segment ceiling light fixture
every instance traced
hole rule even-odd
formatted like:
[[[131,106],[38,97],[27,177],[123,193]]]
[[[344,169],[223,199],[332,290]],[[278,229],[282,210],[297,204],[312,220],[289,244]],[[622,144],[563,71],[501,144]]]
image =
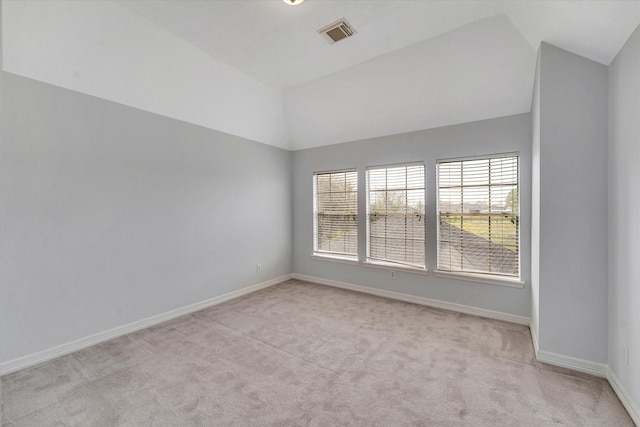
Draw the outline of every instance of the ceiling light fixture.
[[[294,6],[297,5],[301,4],[304,0],[283,0],[286,4]]]

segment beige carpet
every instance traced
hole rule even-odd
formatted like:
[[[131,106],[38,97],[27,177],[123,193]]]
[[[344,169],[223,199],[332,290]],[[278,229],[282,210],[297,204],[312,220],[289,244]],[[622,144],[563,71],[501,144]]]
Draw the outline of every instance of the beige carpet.
[[[292,280],[286,283],[6,376],[2,378],[3,425],[26,426],[73,425],[84,426],[189,426],[193,425],[222,426],[541,426],[549,425],[632,426],[632,421],[605,380],[536,363],[529,328]]]

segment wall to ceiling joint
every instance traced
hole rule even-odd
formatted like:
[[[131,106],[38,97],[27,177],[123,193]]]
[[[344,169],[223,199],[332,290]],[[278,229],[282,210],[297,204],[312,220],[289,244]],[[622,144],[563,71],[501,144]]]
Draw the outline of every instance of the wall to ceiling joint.
[[[153,3],[49,1],[6,1],[2,2],[3,45],[1,222],[2,232],[1,361],[11,360],[255,283],[296,272],[524,316],[531,314],[542,350],[610,366],[635,403],[640,401],[639,367],[625,364],[625,347],[634,361],[640,352],[637,284],[638,234],[632,219],[638,210],[638,86],[640,39],[638,28],[608,70],[606,66],[638,23],[639,2],[530,2],[528,8],[518,9],[523,2],[437,2],[439,14],[452,3],[457,15],[427,35],[413,29],[372,57],[352,56],[350,50],[371,42],[361,36],[330,47],[313,32],[324,49],[340,46],[341,50],[305,51],[291,80],[261,68],[253,74],[251,54],[238,66],[238,51],[228,48],[224,61],[199,45],[192,35],[163,27],[138,7]],[[434,210],[435,159],[506,151],[521,151],[523,170],[523,290],[399,273],[392,285],[376,270],[344,265],[328,267],[311,259],[311,173],[316,170],[422,160],[427,164],[429,209]],[[345,4],[364,13],[361,17],[347,17],[363,36],[375,2],[305,2],[306,9],[274,8],[282,2],[260,2],[257,13],[248,2],[194,2],[208,8],[237,8],[258,20],[267,7],[297,30],[334,12],[320,9]],[[264,58],[272,56],[287,67],[281,53],[262,48],[254,35],[243,40]],[[266,22],[267,43],[290,40],[284,31]],[[428,261],[434,263],[434,220],[427,226]],[[539,52],[537,73],[535,48],[542,38],[591,59],[543,43]],[[432,2],[403,2],[393,14]],[[313,71],[315,55],[328,64],[327,72]],[[531,243],[526,224],[531,203]],[[612,19],[601,19],[613,7]],[[198,30],[188,19],[185,28]]]
[[[182,39],[109,1],[3,1],[4,70],[33,79],[230,134],[282,148],[290,148],[286,127],[281,93],[200,50]]]

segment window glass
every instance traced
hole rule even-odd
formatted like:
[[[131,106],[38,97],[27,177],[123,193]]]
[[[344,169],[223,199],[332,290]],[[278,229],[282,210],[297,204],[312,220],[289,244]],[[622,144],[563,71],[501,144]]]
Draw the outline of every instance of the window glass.
[[[513,154],[482,159],[440,161],[437,166],[438,184],[438,269],[443,270],[519,277],[519,216],[518,157]]]
[[[425,187],[424,164],[411,164],[367,169],[367,261],[375,263],[394,264],[424,269],[426,264],[425,259]]]
[[[358,253],[357,246],[357,227],[358,223],[357,200],[357,172],[353,170],[333,172],[319,172],[314,174],[314,254],[332,255],[357,258]]]

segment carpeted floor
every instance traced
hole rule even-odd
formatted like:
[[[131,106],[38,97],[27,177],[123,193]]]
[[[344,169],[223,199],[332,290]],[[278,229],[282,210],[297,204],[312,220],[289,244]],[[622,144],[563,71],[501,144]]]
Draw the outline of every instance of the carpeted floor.
[[[144,425],[169,426],[498,426],[542,426],[546,425],[629,426],[634,425],[606,380],[536,363],[529,328],[293,280],[283,284],[135,333],[2,377],[3,425],[30,426],[69,425],[87,426]]]

